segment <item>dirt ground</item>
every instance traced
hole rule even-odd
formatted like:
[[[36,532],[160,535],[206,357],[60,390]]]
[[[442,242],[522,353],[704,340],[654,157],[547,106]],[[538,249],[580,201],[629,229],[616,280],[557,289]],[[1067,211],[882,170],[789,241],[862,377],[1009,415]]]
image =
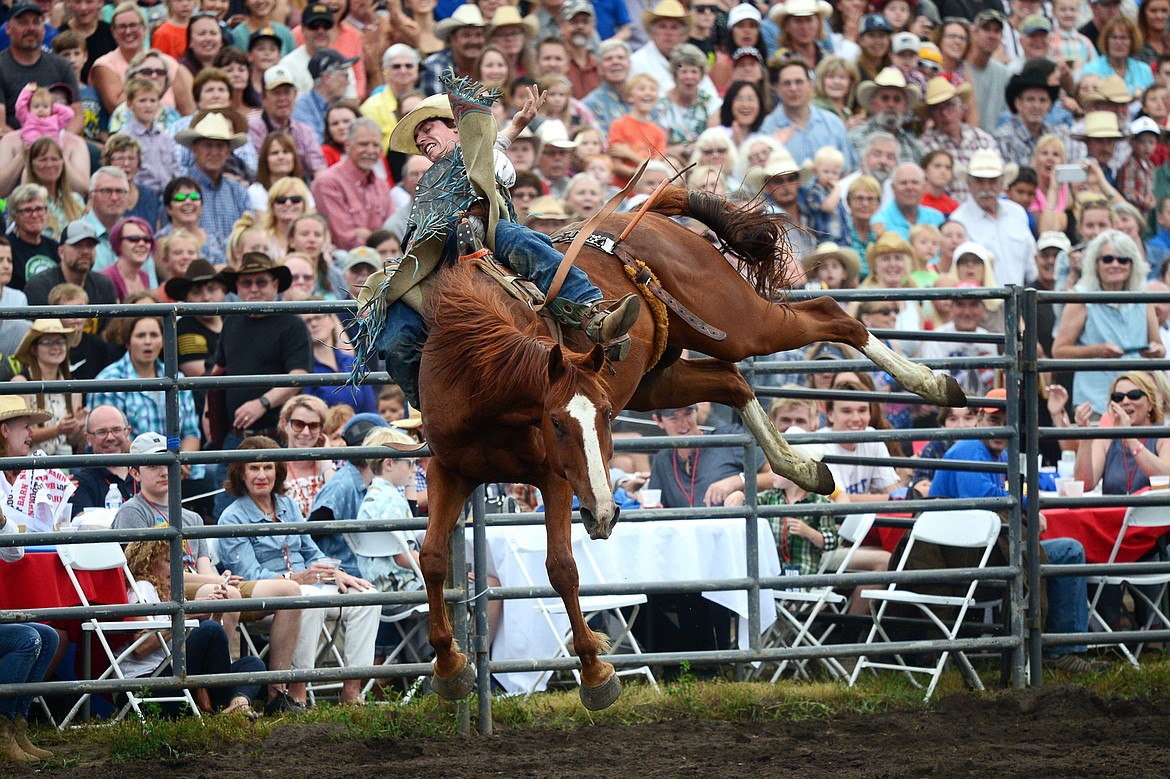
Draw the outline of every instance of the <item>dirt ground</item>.
[[[759,779],[770,776],[837,777],[1127,777],[1163,776],[1170,759],[1170,699],[1163,697],[1111,702],[1070,684],[1052,684],[1036,690],[1003,693],[992,700],[963,694],[944,698],[929,710],[909,710],[797,722],[771,721],[715,722],[677,721],[652,725],[592,727],[569,732],[539,730],[499,731],[492,737],[403,740],[344,740],[334,725],[293,725],[275,728],[260,750],[165,761],[142,761],[113,766],[84,761],[50,774],[54,777],[152,779],[169,776],[255,779],[265,777],[294,776],[367,779],[384,775],[425,778],[512,777],[532,779],[613,776],[634,779],[713,777],[720,779]],[[33,771],[2,764],[0,775],[33,775]]]

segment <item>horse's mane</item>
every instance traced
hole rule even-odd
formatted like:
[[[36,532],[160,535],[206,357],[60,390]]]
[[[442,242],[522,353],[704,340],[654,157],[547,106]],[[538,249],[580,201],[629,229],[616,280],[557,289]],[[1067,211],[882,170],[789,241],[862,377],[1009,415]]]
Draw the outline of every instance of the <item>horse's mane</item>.
[[[768,213],[759,202],[735,203],[720,195],[673,186],[665,189],[651,209],[666,216],[689,216],[705,224],[723,244],[722,249],[735,259],[737,268],[762,297],[770,300],[791,286],[788,270],[792,257],[786,235],[792,224],[787,215]]]
[[[481,404],[498,398],[514,402],[541,397],[549,384],[549,351],[556,343],[541,331],[540,318],[518,306],[510,306],[503,290],[478,271],[474,263],[466,262],[442,270],[436,287],[428,297],[430,304],[424,313],[430,332],[424,351],[440,378],[447,382],[462,384],[471,400]],[[599,382],[594,373],[580,368],[569,359],[571,353],[566,351],[566,380],[556,383],[550,402],[559,405],[567,404],[574,389],[582,380]]]

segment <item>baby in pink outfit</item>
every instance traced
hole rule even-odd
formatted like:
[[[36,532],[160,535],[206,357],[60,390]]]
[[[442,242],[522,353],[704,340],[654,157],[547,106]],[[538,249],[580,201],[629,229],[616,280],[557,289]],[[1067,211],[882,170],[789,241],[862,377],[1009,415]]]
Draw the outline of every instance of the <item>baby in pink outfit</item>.
[[[19,133],[26,145],[30,145],[41,137],[49,136],[59,140],[61,133],[74,117],[74,110],[68,106],[55,102],[48,88],[39,87],[35,82],[26,85],[20,92],[15,107],[16,116],[21,125]]]

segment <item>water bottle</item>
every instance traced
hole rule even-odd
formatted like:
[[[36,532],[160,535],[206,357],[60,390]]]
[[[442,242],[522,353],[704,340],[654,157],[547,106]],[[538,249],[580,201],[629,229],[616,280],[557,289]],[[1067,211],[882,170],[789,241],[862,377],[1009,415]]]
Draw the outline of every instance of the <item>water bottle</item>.
[[[118,510],[123,504],[123,499],[119,487],[115,484],[110,484],[109,488],[105,496],[104,505],[106,509]]]
[[[1072,478],[1074,473],[1075,465],[1076,453],[1071,451],[1062,451],[1060,460],[1057,465],[1057,474],[1059,478]]]

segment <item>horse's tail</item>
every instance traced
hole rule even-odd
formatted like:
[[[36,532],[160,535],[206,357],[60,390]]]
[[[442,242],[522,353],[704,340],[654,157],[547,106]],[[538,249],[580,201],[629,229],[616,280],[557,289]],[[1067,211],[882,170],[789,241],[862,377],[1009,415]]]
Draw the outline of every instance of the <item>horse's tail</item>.
[[[786,237],[787,231],[793,227],[787,215],[768,213],[757,201],[736,204],[719,195],[672,186],[663,191],[651,209],[665,216],[687,216],[702,222],[710,229],[722,244],[721,249],[735,259],[738,269],[761,296],[770,300],[790,287],[793,258]]]

